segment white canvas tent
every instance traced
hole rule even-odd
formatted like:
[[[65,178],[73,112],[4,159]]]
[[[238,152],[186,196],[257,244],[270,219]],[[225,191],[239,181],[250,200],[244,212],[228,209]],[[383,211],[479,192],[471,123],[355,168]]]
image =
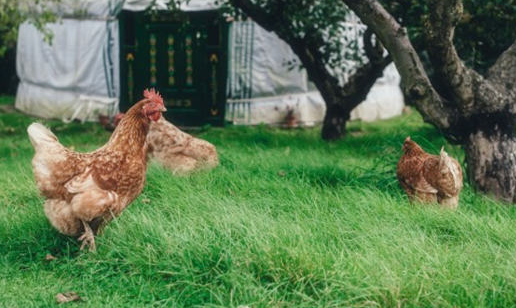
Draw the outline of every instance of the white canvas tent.
[[[45,43],[41,34],[32,25],[25,23],[20,26],[17,50],[17,70],[20,81],[16,99],[16,108],[29,114],[45,118],[57,118],[66,121],[77,119],[84,121],[96,121],[99,114],[112,115],[117,112],[120,92],[119,71],[119,55],[118,16],[122,9],[134,11],[145,10],[153,1],[158,9],[167,9],[163,1],[141,0],[62,0],[54,9],[62,18],[60,22],[48,26],[54,34],[52,45]],[[301,124],[312,125],[322,121],[325,110],[324,101],[308,78],[305,70],[291,70],[284,64],[295,57],[289,46],[272,33],[266,31],[252,21],[235,21],[230,24],[230,33],[226,119],[232,122],[241,124],[278,123],[282,122],[288,109],[292,109]],[[398,86],[400,77],[392,64],[386,68],[384,76],[377,81],[366,101],[353,111],[352,118],[371,120],[399,115],[403,107],[403,98]],[[218,6],[211,0],[193,0],[180,8],[186,11],[215,10]],[[354,21],[357,27],[363,26]]]

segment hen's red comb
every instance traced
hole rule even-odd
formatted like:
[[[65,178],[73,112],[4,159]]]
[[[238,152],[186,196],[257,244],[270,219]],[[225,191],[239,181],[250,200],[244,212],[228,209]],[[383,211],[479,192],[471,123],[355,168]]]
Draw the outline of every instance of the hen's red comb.
[[[147,99],[159,104],[164,105],[162,96],[158,93],[160,92],[156,92],[154,88],[149,89],[151,90],[145,89],[143,95],[143,96]]]

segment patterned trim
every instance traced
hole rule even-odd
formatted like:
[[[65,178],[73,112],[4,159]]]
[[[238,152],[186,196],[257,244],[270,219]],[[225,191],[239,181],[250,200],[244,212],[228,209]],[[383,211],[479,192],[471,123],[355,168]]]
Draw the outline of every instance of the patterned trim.
[[[185,36],[185,40],[186,66],[185,71],[186,75],[186,79],[185,82],[187,86],[193,86],[193,55],[192,40],[192,36],[189,34]]]
[[[150,44],[149,54],[150,56],[150,85],[152,86],[156,86],[157,84],[157,77],[156,56],[157,52],[156,45],[157,41],[156,36],[155,34],[150,34],[149,42]]]

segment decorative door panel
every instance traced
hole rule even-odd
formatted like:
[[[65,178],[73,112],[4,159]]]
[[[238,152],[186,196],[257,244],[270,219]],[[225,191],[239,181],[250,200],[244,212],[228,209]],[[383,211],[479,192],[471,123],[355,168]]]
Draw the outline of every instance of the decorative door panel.
[[[133,47],[125,45],[125,52],[134,53],[133,61],[124,63],[126,73],[131,72],[130,76],[121,76],[122,82],[126,81],[126,91],[136,97],[142,97],[133,91],[149,87],[155,87],[162,93],[168,111],[166,115],[168,119],[179,125],[223,124],[225,97],[225,76],[227,36],[219,34],[224,30],[218,25],[200,15],[188,14],[189,20],[177,20],[177,14],[166,14],[152,15],[137,13],[134,19],[135,31],[135,43]],[[130,90],[131,82],[134,88]]]

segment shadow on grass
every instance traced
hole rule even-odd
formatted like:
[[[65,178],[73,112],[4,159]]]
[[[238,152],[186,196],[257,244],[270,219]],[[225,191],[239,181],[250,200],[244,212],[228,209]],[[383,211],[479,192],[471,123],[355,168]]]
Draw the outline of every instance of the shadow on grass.
[[[33,264],[37,264],[43,262],[48,262],[45,257],[49,254],[59,259],[71,259],[75,258],[81,254],[79,248],[80,246],[76,238],[63,235],[56,231],[46,220],[46,218],[42,218],[42,220],[35,223],[32,219],[16,225],[8,230],[0,230],[0,233],[5,240],[0,242],[0,251],[3,251],[2,259],[19,267],[29,267]]]

